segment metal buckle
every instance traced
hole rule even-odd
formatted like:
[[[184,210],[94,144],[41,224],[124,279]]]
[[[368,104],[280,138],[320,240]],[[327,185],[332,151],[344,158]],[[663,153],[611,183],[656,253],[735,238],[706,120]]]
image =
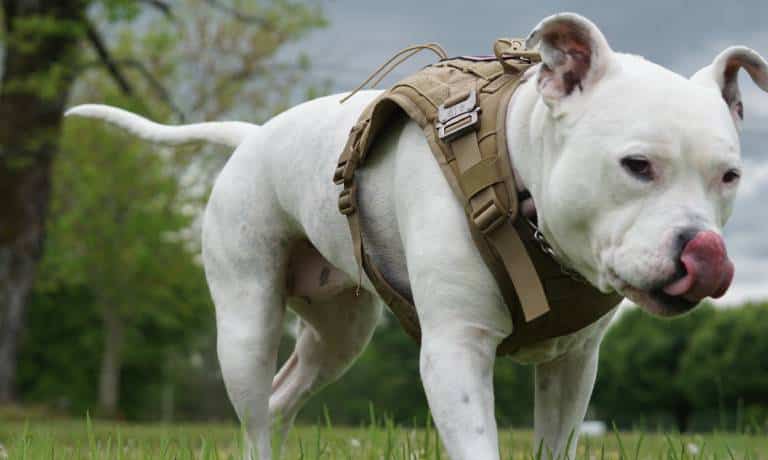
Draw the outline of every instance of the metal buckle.
[[[501,56],[500,60],[515,60],[523,64],[532,64],[541,60],[540,56],[538,51],[534,51],[522,49],[504,52]]]
[[[475,89],[471,89],[466,98],[447,107],[445,103],[438,107],[438,121],[436,125],[440,139],[447,142],[460,136],[466,132],[475,128],[479,120],[478,114],[480,109],[477,105],[477,98]]]
[[[575,281],[585,284],[589,284],[583,276],[577,272],[564,265],[551,245],[549,244],[544,235],[536,223],[534,223],[531,219],[524,217],[525,223],[526,221],[533,233],[533,237],[542,252],[553,259],[558,265],[562,274],[566,275]]]
[[[472,220],[483,235],[487,235],[504,223],[507,217],[504,213],[501,212],[495,201],[491,200],[487,204],[476,211],[472,215]]]

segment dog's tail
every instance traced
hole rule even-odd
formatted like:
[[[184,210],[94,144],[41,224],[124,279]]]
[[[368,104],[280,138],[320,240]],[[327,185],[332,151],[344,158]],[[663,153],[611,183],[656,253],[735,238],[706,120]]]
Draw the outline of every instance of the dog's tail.
[[[78,116],[101,119],[122,128],[143,139],[154,142],[171,145],[177,145],[205,141],[232,147],[236,147],[252,132],[260,126],[254,124],[230,121],[222,122],[210,122],[173,126],[165,125],[154,122],[131,112],[111,106],[96,104],[86,104],[70,108],[64,116]]]

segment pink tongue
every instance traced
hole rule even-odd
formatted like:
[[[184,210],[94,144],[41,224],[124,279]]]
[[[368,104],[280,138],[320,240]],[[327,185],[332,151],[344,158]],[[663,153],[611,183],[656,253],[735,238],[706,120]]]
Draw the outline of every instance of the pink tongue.
[[[663,289],[665,293],[674,296],[678,296],[683,294],[689,291],[694,282],[694,275],[689,268],[688,271],[684,277],[678,280],[667,286]]]
[[[682,278],[665,287],[663,292],[675,296],[682,296],[689,301],[696,302],[708,296],[715,298],[722,296],[727,290],[733,278],[734,270],[732,262],[728,259],[722,238],[716,232],[707,231],[699,233],[690,241],[686,245],[680,259],[687,272]]]

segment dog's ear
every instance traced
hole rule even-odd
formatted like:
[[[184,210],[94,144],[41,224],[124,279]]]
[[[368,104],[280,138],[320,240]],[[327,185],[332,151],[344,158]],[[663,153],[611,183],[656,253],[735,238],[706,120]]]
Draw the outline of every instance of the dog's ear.
[[[711,64],[701,69],[692,76],[690,80],[719,91],[729,108],[735,123],[739,126],[744,117],[743,108],[738,82],[739,69],[744,68],[756,84],[768,93],[768,64],[762,56],[750,48],[742,46],[734,46],[726,49],[715,58]]]
[[[587,91],[603,77],[613,59],[613,52],[601,31],[589,20],[577,14],[571,13],[562,13],[545,18],[533,29],[526,42],[526,47],[530,49],[538,46],[542,58],[537,77],[538,89],[545,102],[550,106],[574,93]]]

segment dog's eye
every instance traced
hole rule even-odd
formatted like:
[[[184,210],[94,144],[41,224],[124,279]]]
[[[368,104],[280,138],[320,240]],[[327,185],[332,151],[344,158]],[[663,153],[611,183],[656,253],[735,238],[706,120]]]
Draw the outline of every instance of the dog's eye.
[[[651,181],[653,178],[653,172],[651,162],[646,158],[642,156],[628,156],[621,159],[621,165],[629,174],[638,179],[644,181]]]
[[[724,174],[722,178],[723,183],[729,184],[734,183],[740,178],[740,173],[739,171],[735,169],[731,169]]]

